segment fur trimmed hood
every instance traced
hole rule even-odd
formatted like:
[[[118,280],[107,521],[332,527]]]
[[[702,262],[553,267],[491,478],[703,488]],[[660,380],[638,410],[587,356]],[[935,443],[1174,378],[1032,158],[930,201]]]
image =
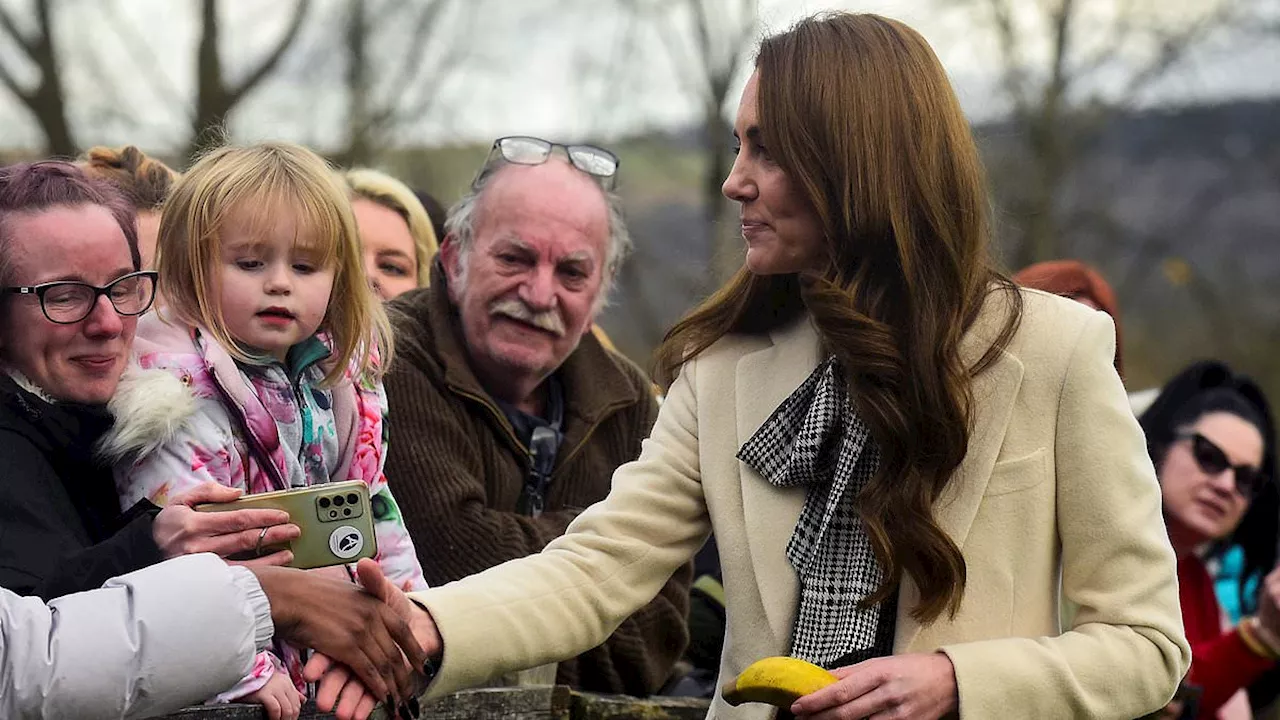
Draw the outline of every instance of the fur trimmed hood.
[[[114,464],[154,452],[175,437],[196,411],[196,399],[190,387],[165,369],[145,369],[132,362],[124,373],[116,392],[108,404],[108,409],[115,421],[111,430],[98,442],[97,455],[102,460]]]

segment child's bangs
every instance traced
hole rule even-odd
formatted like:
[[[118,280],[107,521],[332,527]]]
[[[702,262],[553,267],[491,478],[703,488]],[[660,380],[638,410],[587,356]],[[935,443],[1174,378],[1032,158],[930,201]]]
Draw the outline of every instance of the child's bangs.
[[[254,244],[263,243],[279,230],[281,224],[292,221],[293,247],[312,256],[318,264],[326,266],[337,263],[342,226],[339,210],[306,187],[259,187],[254,193],[231,200],[224,225],[234,223],[236,229],[251,238]]]

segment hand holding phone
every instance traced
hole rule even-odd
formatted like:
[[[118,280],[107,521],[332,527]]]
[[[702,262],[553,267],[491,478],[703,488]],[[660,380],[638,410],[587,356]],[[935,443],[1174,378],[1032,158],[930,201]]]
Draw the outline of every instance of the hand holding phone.
[[[199,505],[195,509],[202,512],[223,512],[246,509],[269,509],[287,512],[289,521],[301,529],[300,536],[284,544],[264,545],[257,549],[259,555],[285,549],[292,551],[293,559],[288,566],[307,569],[355,563],[358,559],[375,557],[377,550],[368,487],[360,481],[348,481],[245,496],[230,502]]]
[[[289,522],[288,513],[273,509],[244,509],[215,516],[195,511],[193,506],[209,503],[229,503],[241,497],[241,490],[220,485],[215,482],[204,482],[172,496],[152,522],[152,537],[165,558],[210,551],[224,558],[244,557],[257,546],[280,548],[300,535],[300,529]],[[293,559],[289,550],[280,549],[268,555],[251,554],[245,565],[285,565]]]

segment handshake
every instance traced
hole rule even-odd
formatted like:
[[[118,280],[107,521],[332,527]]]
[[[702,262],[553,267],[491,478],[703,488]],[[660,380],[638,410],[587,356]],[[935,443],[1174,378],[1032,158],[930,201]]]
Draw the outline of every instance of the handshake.
[[[320,710],[333,712],[340,720],[367,718],[378,702],[386,702],[388,713],[397,713],[403,718],[418,716],[417,695],[431,677],[442,650],[442,641],[428,612],[413,602],[383,574],[377,563],[365,558],[356,565],[360,586],[319,574],[275,566],[251,567],[269,601],[277,636],[316,651],[303,671],[308,682],[318,682],[316,704]]]

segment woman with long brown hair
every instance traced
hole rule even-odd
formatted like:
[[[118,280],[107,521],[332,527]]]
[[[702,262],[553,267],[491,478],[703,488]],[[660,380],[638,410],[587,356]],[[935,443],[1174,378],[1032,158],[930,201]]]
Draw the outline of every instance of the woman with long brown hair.
[[[428,611],[411,613],[421,643],[443,657],[432,694],[480,682],[492,673],[566,658],[597,644],[715,532],[722,563],[728,620],[720,676],[725,680],[765,656],[793,655],[833,669],[840,682],[798,700],[789,711],[811,718],[936,718],[958,711],[964,718],[1131,718],[1156,710],[1170,698],[1190,659],[1179,618],[1173,556],[1161,519],[1160,497],[1150,459],[1112,362],[1115,337],[1109,317],[1054,295],[1020,290],[996,270],[989,254],[988,200],[976,145],[943,69],[924,39],[901,23],[865,13],[813,17],[763,42],[734,127],[741,148],[723,192],[741,205],[746,264],[732,280],[673,329],[658,353],[659,379],[672,384],[640,459],[617,470],[609,497],[581,514],[545,552],[413,597]],[[733,707],[716,697],[714,718],[771,718],[774,709],[756,704]],[[1063,595],[1080,607],[1072,627],[1061,628],[1057,609]]]

